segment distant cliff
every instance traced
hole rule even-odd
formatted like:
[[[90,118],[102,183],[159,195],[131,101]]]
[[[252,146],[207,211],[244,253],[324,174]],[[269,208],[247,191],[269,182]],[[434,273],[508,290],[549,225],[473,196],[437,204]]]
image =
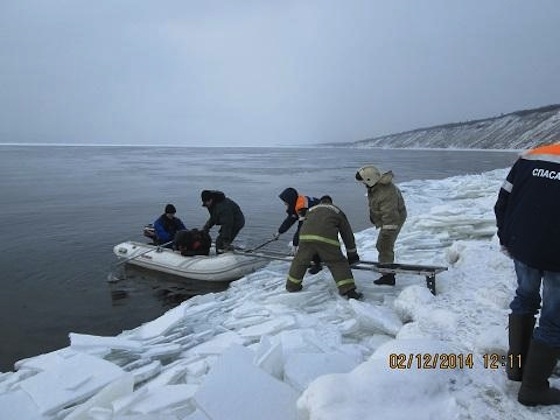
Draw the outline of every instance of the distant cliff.
[[[546,143],[560,142],[560,104],[533,109],[514,112],[497,117],[417,129],[410,131],[357,141],[349,144],[358,147],[414,148],[507,149],[527,149],[539,144]],[[343,146],[339,142],[338,146]]]

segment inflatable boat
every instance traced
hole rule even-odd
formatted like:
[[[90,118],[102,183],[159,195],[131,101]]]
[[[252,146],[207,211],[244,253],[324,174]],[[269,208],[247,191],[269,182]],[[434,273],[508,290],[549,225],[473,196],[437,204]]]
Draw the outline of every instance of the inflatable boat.
[[[183,256],[177,251],[171,249],[133,241],[127,241],[114,246],[114,254],[122,260],[120,262],[189,279],[213,282],[221,282],[237,280],[267,265],[269,261],[265,259],[248,255],[241,255],[231,252],[218,254],[187,256]]]

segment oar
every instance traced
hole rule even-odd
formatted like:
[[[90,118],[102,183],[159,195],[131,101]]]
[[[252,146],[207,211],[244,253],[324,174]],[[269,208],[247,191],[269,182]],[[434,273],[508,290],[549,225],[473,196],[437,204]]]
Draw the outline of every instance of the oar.
[[[158,245],[155,250],[153,249],[149,249],[132,257],[131,257],[119,262],[115,267],[117,267],[130,261],[136,258],[146,254],[153,251],[157,252],[161,252],[161,248],[166,246],[174,242],[173,240],[172,240],[165,243]]]
[[[279,237],[274,237],[257,246],[251,249],[246,250],[246,252],[255,252],[255,251],[260,249],[272,242],[277,240],[278,238]]]
[[[255,252],[247,250],[235,249],[233,252],[238,255],[241,255],[249,257],[258,258],[268,259],[272,260],[289,261],[293,260],[293,256],[288,254],[284,254],[279,252],[263,251],[259,252]]]

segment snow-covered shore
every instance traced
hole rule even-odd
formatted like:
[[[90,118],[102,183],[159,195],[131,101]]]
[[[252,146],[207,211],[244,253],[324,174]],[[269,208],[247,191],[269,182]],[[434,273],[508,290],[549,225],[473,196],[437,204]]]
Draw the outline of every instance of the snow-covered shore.
[[[303,291],[292,295],[283,290],[288,264],[274,261],[264,269],[233,283],[225,292],[194,297],[151,322],[112,338],[71,333],[69,347],[17,362],[16,371],[0,374],[0,419],[265,419],[497,419],[554,419],[560,417],[560,407],[525,408],[516,402],[518,384],[507,380],[499,358],[507,349],[506,314],[516,283],[511,261],[500,252],[495,235],[494,202],[507,171],[503,169],[477,175],[461,176],[435,181],[414,181],[400,184],[408,204],[409,218],[397,243],[398,262],[448,266],[449,270],[437,275],[437,296],[430,294],[421,275],[399,275],[396,287],[373,285],[374,273],[355,270],[356,283],[365,296],[362,302],[340,298],[328,270],[305,278]],[[361,259],[376,260],[376,229],[369,229],[355,234]]]

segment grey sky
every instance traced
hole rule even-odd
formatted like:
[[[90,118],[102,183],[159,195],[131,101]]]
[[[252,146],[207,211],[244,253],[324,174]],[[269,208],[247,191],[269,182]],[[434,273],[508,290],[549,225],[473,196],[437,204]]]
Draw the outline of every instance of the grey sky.
[[[438,124],[488,117],[521,109],[560,103],[560,2],[556,0],[300,0],[254,1],[124,0],[4,0],[0,2],[0,142],[208,145],[274,145],[356,140]]]

